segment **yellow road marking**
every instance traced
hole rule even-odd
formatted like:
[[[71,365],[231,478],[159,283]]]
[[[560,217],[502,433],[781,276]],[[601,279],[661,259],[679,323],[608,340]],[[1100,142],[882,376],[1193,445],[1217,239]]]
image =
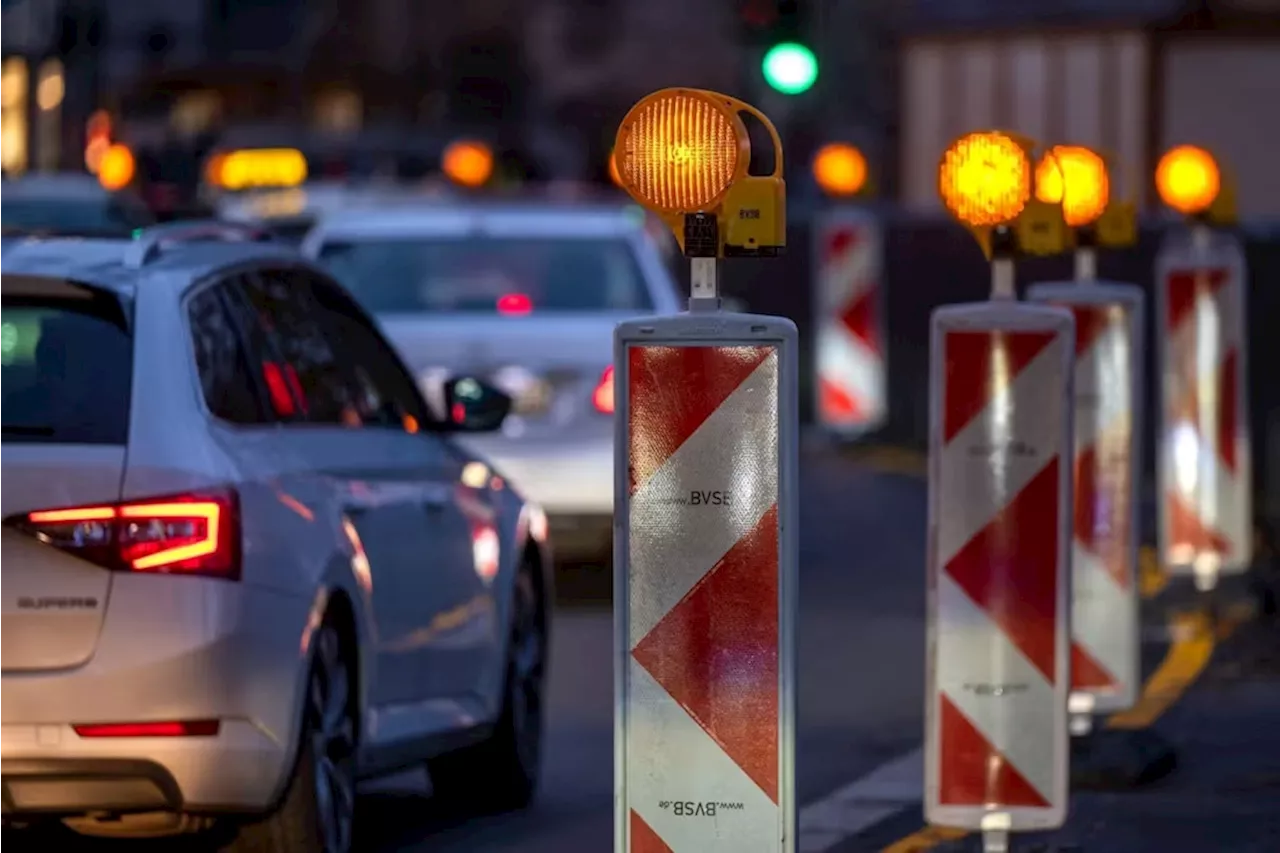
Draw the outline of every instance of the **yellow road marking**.
[[[944,827],[926,827],[902,839],[883,849],[880,853],[918,853],[929,850],[941,843],[962,838],[969,834],[966,830]]]
[[[1105,723],[1106,728],[1129,730],[1148,728],[1179,699],[1203,671],[1210,659],[1217,642],[1227,638],[1249,615],[1244,609],[1228,612],[1215,626],[1205,615],[1196,613],[1180,614],[1173,618],[1170,628],[1173,639],[1161,664],[1147,681],[1137,704],[1129,710],[1112,715]],[[918,853],[929,850],[946,841],[960,839],[969,833],[964,830],[941,827],[925,827],[883,849],[880,853]]]
[[[1144,546],[1140,549],[1138,571],[1139,589],[1143,598],[1152,598],[1159,594],[1167,585],[1169,581],[1168,576],[1159,563],[1156,554],[1156,550],[1150,546]]]

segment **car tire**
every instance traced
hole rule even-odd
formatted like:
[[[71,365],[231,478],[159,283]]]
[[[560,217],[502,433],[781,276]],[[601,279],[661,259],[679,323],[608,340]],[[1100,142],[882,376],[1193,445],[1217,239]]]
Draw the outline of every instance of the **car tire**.
[[[535,795],[540,770],[543,732],[543,698],[547,644],[546,604],[536,580],[537,566],[528,558],[521,563],[515,579],[502,707],[491,736],[481,742],[437,757],[427,762],[434,797],[473,812],[511,811],[529,806]]]
[[[240,826],[234,840],[223,849],[229,853],[350,853],[354,848],[355,784],[355,762],[358,730],[354,709],[355,673],[349,662],[354,658],[335,625],[326,621],[312,637],[314,652],[307,680],[302,731],[297,759],[286,792],[276,811],[258,821]]]

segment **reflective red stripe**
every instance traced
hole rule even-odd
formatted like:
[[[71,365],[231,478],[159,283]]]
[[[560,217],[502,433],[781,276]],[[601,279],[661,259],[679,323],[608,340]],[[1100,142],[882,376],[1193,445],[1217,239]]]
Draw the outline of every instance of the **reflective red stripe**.
[[[629,853],[675,853],[643,819],[638,813],[631,809],[630,814]]]
[[[1078,643],[1073,643],[1071,650],[1071,684],[1074,689],[1113,689],[1117,687],[1117,682],[1113,675]]]
[[[674,453],[772,352],[771,347],[710,347],[690,346],[678,347],[644,346],[629,350],[629,430],[632,437],[630,451],[630,487],[633,494]]]
[[[940,697],[940,747],[945,759],[942,763],[939,784],[941,802],[951,806],[963,805],[980,806],[993,803],[1006,806],[1050,807],[1048,803],[1016,768],[943,693]]]
[[[1228,279],[1228,270],[1219,268],[1204,270],[1200,272],[1186,271],[1176,272],[1167,277],[1167,328],[1171,330],[1183,324],[1193,313],[1197,299],[1201,292],[1207,295],[1216,295]]]
[[[1238,380],[1238,353],[1236,349],[1231,349],[1226,353],[1221,368],[1218,426],[1218,452],[1227,468],[1234,474],[1238,474],[1237,441],[1239,393]]]
[[[776,503],[759,521],[632,650],[633,656],[776,804],[778,797],[778,521]]]
[[[986,408],[998,390],[993,384],[994,366],[998,357],[1004,357],[1007,380],[1011,382],[1054,338],[1054,332],[1027,332],[949,331],[944,339],[946,369],[943,426],[943,442],[950,442],[969,422]]]
[[[1058,460],[1055,456],[945,567],[945,571],[990,617],[1051,684],[1055,683],[1056,625],[1057,594],[1054,567],[1058,552]]]
[[[876,354],[881,353],[881,342],[876,320],[877,298],[877,291],[873,286],[850,302],[840,316],[841,321],[850,332]]]

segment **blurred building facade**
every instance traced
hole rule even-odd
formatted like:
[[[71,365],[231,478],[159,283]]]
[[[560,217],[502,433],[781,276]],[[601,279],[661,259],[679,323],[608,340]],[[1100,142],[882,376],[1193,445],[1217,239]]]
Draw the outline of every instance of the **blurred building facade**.
[[[191,135],[224,126],[281,125],[339,136],[373,128],[484,129],[510,138],[550,139],[561,169],[604,168],[602,134],[641,93],[675,83],[737,89],[737,45],[733,4],[710,0],[364,0],[4,0],[4,53],[20,61],[7,66],[6,92],[20,90],[31,97],[6,96],[6,114],[31,116],[36,66],[52,57],[66,64],[65,127],[83,133],[83,121],[98,107],[108,108],[142,140],[170,133]],[[64,167],[78,166],[76,140],[70,137],[52,159]],[[28,139],[23,152],[54,147]]]
[[[1180,143],[1208,146],[1238,177],[1238,208],[1242,219],[1280,220],[1280,160],[1273,154],[1280,131],[1280,0],[1222,0],[1218,2],[1182,2],[1178,0],[1044,0],[1035,4],[1004,0],[917,0],[914,16],[902,42],[901,133],[898,150],[902,201],[910,210],[937,212],[936,173],[939,154],[954,137],[973,129],[1002,126],[1041,141],[1083,144],[1107,151],[1116,159],[1118,192],[1150,210],[1156,206],[1152,172],[1161,151]]]

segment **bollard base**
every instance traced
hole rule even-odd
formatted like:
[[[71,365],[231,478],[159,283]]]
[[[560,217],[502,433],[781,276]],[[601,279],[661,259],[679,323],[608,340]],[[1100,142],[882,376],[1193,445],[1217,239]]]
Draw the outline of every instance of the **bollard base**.
[[[1121,730],[1099,729],[1085,737],[1073,738],[1071,745],[1071,783],[1073,790],[1118,791],[1149,785],[1166,777],[1177,768],[1177,755],[1173,745],[1157,732],[1150,730]]]

